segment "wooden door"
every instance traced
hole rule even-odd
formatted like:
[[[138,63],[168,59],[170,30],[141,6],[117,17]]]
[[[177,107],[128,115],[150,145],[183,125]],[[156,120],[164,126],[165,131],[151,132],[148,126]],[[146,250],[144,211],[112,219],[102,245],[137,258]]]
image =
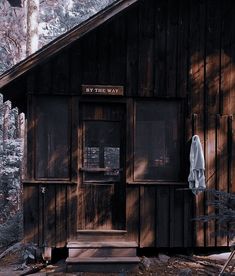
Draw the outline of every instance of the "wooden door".
[[[124,165],[125,161],[125,140],[124,109],[122,105],[112,104],[93,104],[89,103],[80,105],[80,169],[80,180],[78,201],[79,215],[79,229],[84,230],[121,230],[125,228],[125,188],[124,181],[125,169]]]

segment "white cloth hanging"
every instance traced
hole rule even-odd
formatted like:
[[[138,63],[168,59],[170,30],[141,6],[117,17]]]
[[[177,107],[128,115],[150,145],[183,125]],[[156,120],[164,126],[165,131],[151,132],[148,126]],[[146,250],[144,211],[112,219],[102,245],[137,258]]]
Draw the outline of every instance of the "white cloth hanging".
[[[192,138],[192,141],[190,151],[190,172],[188,177],[189,187],[195,195],[205,190],[206,189],[205,178],[205,163],[204,156],[199,136],[195,134]]]

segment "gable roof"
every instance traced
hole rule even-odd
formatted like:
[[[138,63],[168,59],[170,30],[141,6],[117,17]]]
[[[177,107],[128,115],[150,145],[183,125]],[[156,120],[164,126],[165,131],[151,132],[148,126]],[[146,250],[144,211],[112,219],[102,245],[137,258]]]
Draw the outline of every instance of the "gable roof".
[[[7,85],[9,83],[45,60],[78,39],[107,21],[139,0],[118,0],[109,6],[99,12],[80,24],[76,26],[69,31],[49,43],[36,52],[17,64],[10,69],[3,73],[0,77],[0,89]]]

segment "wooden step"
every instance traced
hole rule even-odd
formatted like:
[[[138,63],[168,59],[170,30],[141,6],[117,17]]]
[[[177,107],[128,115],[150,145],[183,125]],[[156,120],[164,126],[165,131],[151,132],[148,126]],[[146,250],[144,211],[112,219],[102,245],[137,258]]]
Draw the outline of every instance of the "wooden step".
[[[111,272],[109,273],[118,272],[124,272],[122,271],[128,272],[132,272],[137,271],[140,260],[138,257],[108,257],[100,258],[102,257],[97,258],[95,257],[93,258],[67,258],[66,261],[66,266],[67,272],[106,272],[104,273]]]
[[[137,248],[137,243],[133,241],[103,241],[105,242],[99,241],[95,242],[91,242],[70,241],[67,245],[68,248]]]
[[[110,263],[108,264],[115,263],[139,263],[140,261],[139,257],[93,257],[91,258],[67,258],[66,261],[67,264],[82,263]]]
[[[91,230],[93,229],[87,230],[88,229],[84,230],[77,230],[77,235],[76,240],[79,241],[85,241],[83,242],[91,241],[114,241],[112,240],[121,241],[125,241],[127,236],[127,231],[125,230],[114,230],[116,229],[108,230],[103,229],[97,230]]]
[[[67,246],[69,249],[69,257],[73,258],[76,257],[84,258],[91,257],[135,257],[136,253],[137,243],[135,242],[111,241],[113,242],[79,242],[75,241],[73,242],[69,242]]]
[[[123,269],[127,271],[135,269],[138,264],[140,260],[136,255],[137,243],[130,241],[98,241],[94,242],[74,241],[70,241],[67,245],[69,252],[69,256],[66,260],[67,267],[68,271],[88,271],[95,272],[93,271],[108,272],[123,271]]]
[[[69,258],[77,258],[100,257],[135,257],[136,255],[136,248],[114,248],[108,247],[110,248],[104,247],[102,248],[69,248]]]
[[[136,242],[124,241],[99,241],[95,242],[81,241],[69,241],[67,245],[68,248],[106,248],[135,248],[138,246]]]

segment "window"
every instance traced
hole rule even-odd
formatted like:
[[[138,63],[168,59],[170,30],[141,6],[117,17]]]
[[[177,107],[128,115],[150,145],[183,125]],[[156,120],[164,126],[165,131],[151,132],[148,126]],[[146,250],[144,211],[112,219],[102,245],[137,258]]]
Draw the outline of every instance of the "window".
[[[43,178],[58,179],[58,178],[65,179],[69,179],[69,125],[68,116],[69,118],[68,109],[68,102],[65,98],[61,97],[50,97],[42,96],[39,98],[37,98],[37,104],[35,113],[36,117],[36,178],[39,179]]]
[[[85,181],[98,180],[103,180],[114,181],[119,180],[120,156],[120,144],[121,140],[120,133],[120,122],[102,121],[96,121],[85,121],[84,125],[85,133],[83,164],[84,168],[92,170],[93,169],[98,169],[97,173],[89,173],[90,172],[85,173]]]
[[[137,102],[136,105],[135,139],[134,148],[134,180],[137,181],[145,180],[166,181],[180,181],[180,131],[182,131],[182,126],[180,121],[181,111],[180,113],[181,106],[179,102],[175,101],[162,101],[158,102]]]

